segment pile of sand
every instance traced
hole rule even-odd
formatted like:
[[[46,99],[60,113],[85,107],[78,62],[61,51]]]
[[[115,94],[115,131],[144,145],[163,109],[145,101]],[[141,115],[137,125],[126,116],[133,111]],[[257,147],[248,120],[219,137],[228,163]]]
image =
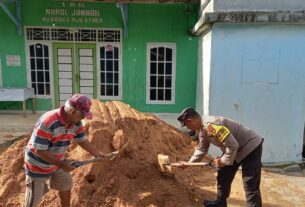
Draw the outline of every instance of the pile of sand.
[[[173,127],[167,124],[150,114],[145,114],[137,111],[122,102],[110,102],[104,103],[94,100],[92,110],[95,118],[86,123],[89,139],[101,152],[108,153],[115,150],[119,140],[128,140],[128,145],[113,161],[103,161],[78,168],[72,172],[74,185],[72,191],[71,206],[109,207],[116,206],[146,206],[173,207],[202,206],[201,202],[204,197],[211,197],[212,192],[206,192],[198,186],[215,184],[213,175],[210,170],[204,170],[200,168],[189,168],[185,170],[176,169],[173,177],[165,176],[160,172],[157,159],[157,153],[168,154],[172,163],[181,160],[187,160],[192,153],[191,139]],[[23,169],[24,149],[29,137],[27,137],[13,144],[13,145],[0,155],[0,198],[0,206],[23,206],[25,186],[25,177]],[[92,157],[89,154],[73,143],[69,150],[68,159],[84,160]],[[57,193],[51,189],[44,197],[41,205],[50,207],[59,206],[59,199]]]

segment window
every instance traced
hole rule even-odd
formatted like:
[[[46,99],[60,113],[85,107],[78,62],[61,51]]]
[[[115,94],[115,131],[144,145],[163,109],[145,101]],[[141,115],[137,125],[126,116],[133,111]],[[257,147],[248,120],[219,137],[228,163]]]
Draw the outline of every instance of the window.
[[[70,28],[58,27],[54,28],[46,27],[26,27],[26,39],[29,40],[50,41],[51,40],[59,41],[78,42],[121,42],[121,30],[111,29],[88,29],[74,28],[76,27]]]
[[[29,47],[29,63],[30,73],[31,87],[34,88],[35,92],[36,95],[49,96],[51,92],[50,93],[51,88],[50,83],[50,58],[49,47],[50,46],[39,43],[35,43],[37,44],[30,44]]]
[[[99,72],[98,70],[99,76],[99,95],[101,98],[108,99],[121,99],[122,95],[121,84],[121,65],[120,44],[114,43],[110,43],[108,44],[101,44],[99,48]]]
[[[148,57],[147,66],[147,93],[146,102],[153,104],[175,104],[174,96],[175,98],[175,76],[176,48],[175,44],[154,44],[152,43],[147,45],[147,59]]]

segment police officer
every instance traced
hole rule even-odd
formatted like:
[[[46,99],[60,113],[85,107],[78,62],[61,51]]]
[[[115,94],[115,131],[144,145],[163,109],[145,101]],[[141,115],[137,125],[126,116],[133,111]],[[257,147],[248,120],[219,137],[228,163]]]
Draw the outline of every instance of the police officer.
[[[197,162],[202,160],[207,153],[211,143],[220,148],[223,153],[222,156],[213,160],[214,166],[218,167],[217,184],[217,200],[204,200],[204,206],[209,207],[227,207],[227,199],[229,196],[232,182],[237,171],[240,165],[242,166],[242,176],[248,207],[262,207],[262,202],[260,190],[262,145],[263,139],[252,130],[235,121],[228,118],[217,116],[205,116],[201,117],[193,108],[185,108],[178,117],[178,121],[192,131],[196,131],[198,136],[198,145],[189,161],[187,162]],[[186,168],[185,162],[180,162],[180,168]]]

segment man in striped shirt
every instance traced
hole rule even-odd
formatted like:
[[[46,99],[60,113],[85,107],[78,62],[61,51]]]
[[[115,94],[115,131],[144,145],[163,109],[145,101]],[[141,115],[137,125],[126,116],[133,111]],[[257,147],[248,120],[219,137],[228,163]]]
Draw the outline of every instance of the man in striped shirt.
[[[25,162],[24,166],[26,175],[25,207],[34,207],[38,206],[44,193],[48,191],[47,180],[50,185],[49,187],[58,190],[62,207],[69,207],[70,205],[71,190],[72,186],[72,177],[70,173],[75,167],[71,166],[71,162],[65,159],[66,152],[69,145],[72,140],[76,141],[82,148],[97,157],[100,156],[104,156],[87,140],[81,120],[85,118],[92,119],[92,113],[90,112],[91,104],[91,100],[86,96],[79,94],[75,94],[66,101],[65,105],[57,109],[47,112],[40,117],[33,130],[32,135],[26,147],[25,154]]]

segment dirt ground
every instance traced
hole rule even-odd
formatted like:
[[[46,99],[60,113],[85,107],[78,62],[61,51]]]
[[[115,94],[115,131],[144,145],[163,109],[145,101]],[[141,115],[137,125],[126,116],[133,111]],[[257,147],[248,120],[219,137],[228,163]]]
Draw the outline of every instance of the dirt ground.
[[[145,114],[137,111],[122,102],[112,102],[102,103],[94,100],[92,111],[95,119],[86,122],[88,138],[101,152],[108,153],[114,151],[122,141],[128,144],[113,161],[103,161],[78,168],[72,172],[74,185],[72,191],[71,206],[76,207],[164,207],[193,207],[202,206],[202,199],[214,199],[216,195],[215,179],[216,173],[214,169],[193,167],[184,170],[176,169],[174,176],[166,176],[160,172],[157,160],[157,153],[169,155],[171,162],[188,159],[191,155],[193,150],[188,136],[150,114]],[[26,135],[0,154],[0,207],[18,207],[23,205],[25,186],[25,176],[23,170],[24,148],[30,136]],[[287,175],[263,170],[261,185],[264,207],[300,207],[305,206],[305,176],[303,172]],[[238,172],[233,184],[228,206],[245,206],[244,192],[242,185],[241,172]],[[92,157],[76,145],[72,143],[68,153],[68,159],[83,160]],[[41,207],[59,206],[59,200],[55,191],[51,190],[43,197]]]

